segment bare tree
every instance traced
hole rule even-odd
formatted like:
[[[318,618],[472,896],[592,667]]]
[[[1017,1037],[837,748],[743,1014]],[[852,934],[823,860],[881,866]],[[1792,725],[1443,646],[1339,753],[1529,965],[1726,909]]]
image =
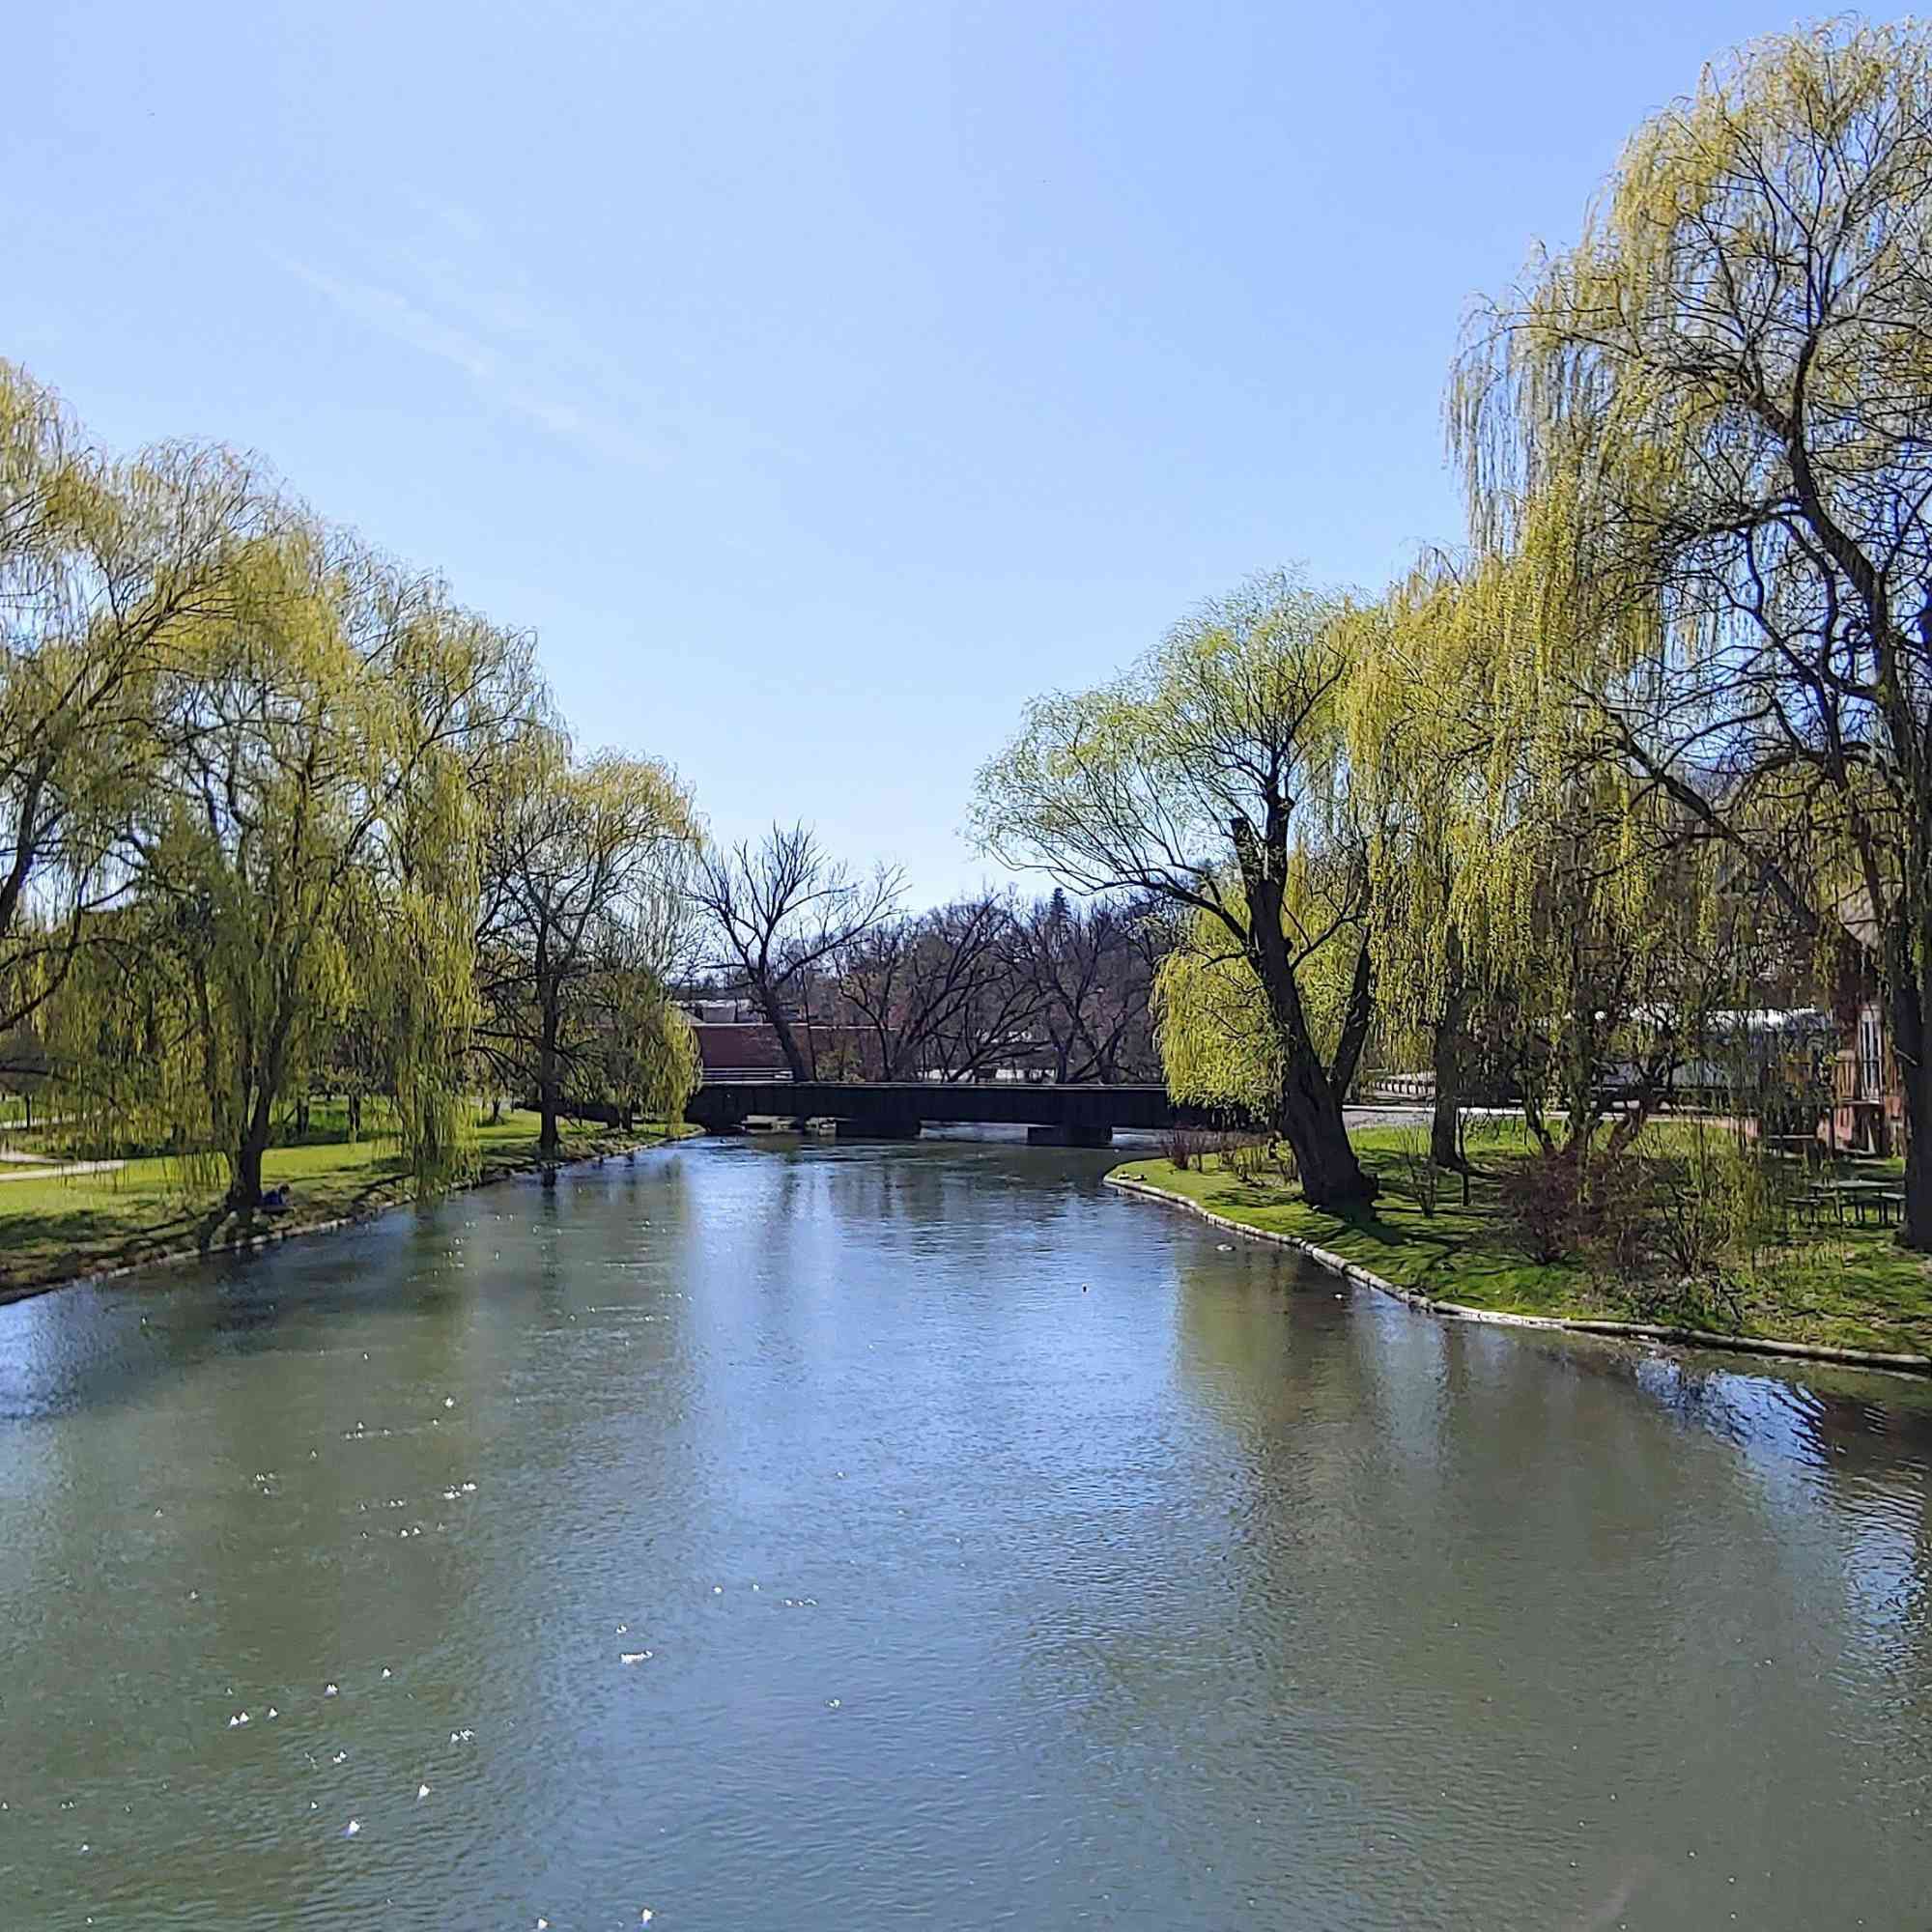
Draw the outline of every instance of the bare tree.
[[[822,849],[813,831],[800,823],[787,830],[776,824],[755,846],[750,840],[703,856],[691,895],[711,926],[716,949],[710,965],[753,1003],[776,1036],[793,1080],[806,1081],[815,1073],[810,1007],[813,984],[838,958],[895,913],[903,891],[903,873],[884,866],[858,879]]]
[[[837,998],[867,1043],[867,1057],[886,1079],[925,1078],[966,1080],[1034,1053],[1038,997],[1024,968],[1025,942],[1021,923],[1009,898],[985,895],[883,923],[846,951],[840,961]]]
[[[1039,1026],[1051,1054],[1054,1078],[1061,1082],[1159,1079],[1160,1072],[1149,1007],[1153,970],[1163,946],[1160,923],[1152,905],[1103,898],[1084,907],[1073,904],[1061,890],[1037,902],[1025,919],[1022,965],[1037,994]]]

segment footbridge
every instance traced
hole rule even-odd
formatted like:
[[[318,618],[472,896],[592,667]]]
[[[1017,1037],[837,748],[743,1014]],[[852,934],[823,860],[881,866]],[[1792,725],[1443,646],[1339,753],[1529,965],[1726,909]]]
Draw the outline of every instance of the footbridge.
[[[878,1139],[915,1139],[926,1124],[983,1123],[1024,1125],[1036,1144],[1104,1147],[1118,1129],[1154,1130],[1215,1123],[1207,1110],[1174,1102],[1161,1085],[1053,1084],[1027,1081],[874,1084],[733,1080],[703,1085],[685,1105],[686,1120],[711,1132],[741,1132],[751,1121],[776,1121],[791,1124],[829,1121],[840,1136]]]

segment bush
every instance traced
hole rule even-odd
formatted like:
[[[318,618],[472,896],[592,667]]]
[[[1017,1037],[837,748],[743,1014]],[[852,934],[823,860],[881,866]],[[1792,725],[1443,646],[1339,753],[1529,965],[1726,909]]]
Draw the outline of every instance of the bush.
[[[1544,1265],[1566,1260],[1577,1252],[1584,1232],[1584,1218],[1580,1208],[1577,1167],[1574,1159],[1562,1153],[1537,1153],[1504,1171],[1499,1182],[1498,1193],[1506,1239],[1528,1259]]]
[[[1266,1139],[1251,1135],[1230,1136],[1224,1156],[1226,1165],[1244,1183],[1252,1185],[1262,1180],[1268,1167],[1270,1149]]]
[[[1268,1155],[1274,1169],[1278,1182],[1284,1189],[1298,1189],[1301,1184],[1297,1158],[1291,1144],[1285,1140],[1274,1140],[1268,1144]]]
[[[1165,1157],[1179,1170],[1186,1171],[1198,1164],[1205,1169],[1208,1158],[1219,1143],[1221,1137],[1207,1129],[1178,1126],[1169,1129],[1164,1137]]]
[[[1437,1208],[1444,1171],[1433,1159],[1431,1134],[1426,1128],[1408,1128],[1400,1133],[1397,1146],[1397,1162],[1411,1194],[1426,1217],[1433,1218]]]
[[[1744,1288],[1776,1238],[1782,1212],[1767,1163],[1732,1139],[1699,1126],[1687,1143],[1674,1137],[1598,1167],[1591,1177],[1585,1220],[1591,1262],[1615,1295],[1639,1319],[1711,1329],[1742,1326]]]

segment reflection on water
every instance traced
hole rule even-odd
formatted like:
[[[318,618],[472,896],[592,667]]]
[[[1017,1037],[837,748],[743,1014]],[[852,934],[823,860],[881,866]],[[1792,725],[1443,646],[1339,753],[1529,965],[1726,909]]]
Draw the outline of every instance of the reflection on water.
[[[1896,1926],[1932,1889],[1926,1503],[1932,1407],[1903,1379],[1826,1378],[1437,1322],[1099,1187],[1107,1157],[976,1139],[884,1148],[714,1144],[484,1193],[361,1231],[119,1291],[75,1290],[0,1310],[0,1892],[8,1926]]]

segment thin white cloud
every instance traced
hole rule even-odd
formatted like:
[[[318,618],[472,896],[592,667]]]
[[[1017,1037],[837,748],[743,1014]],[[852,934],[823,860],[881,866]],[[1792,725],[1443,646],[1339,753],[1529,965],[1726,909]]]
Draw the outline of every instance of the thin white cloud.
[[[407,198],[417,211],[442,226],[466,243],[476,244],[484,240],[487,230],[482,217],[463,205],[422,192],[413,192]]]
[[[461,329],[442,322],[397,291],[334,275],[298,260],[282,257],[282,266],[320,293],[344,313],[424,353],[451,363],[481,384],[490,381],[497,372],[497,358],[486,345]]]
[[[482,400],[606,461],[634,466],[662,461],[663,445],[637,427],[652,411],[652,400],[609,355],[598,350],[569,317],[532,298],[520,277],[506,277],[497,265],[479,269],[449,260],[426,261],[398,249],[390,272],[407,287],[347,274],[307,260],[278,254],[278,264],[346,316],[379,333],[455,368],[472,383]],[[416,198],[419,206],[467,240],[481,241],[483,225],[465,211]]]

